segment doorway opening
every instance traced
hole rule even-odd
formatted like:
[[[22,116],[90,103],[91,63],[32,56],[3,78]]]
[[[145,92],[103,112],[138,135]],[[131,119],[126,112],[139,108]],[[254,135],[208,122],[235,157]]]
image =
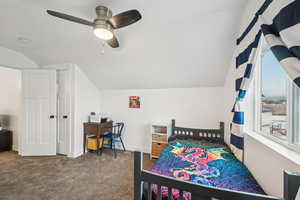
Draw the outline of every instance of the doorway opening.
[[[22,104],[22,87],[21,80],[22,74],[20,70],[4,67],[0,66],[0,91],[1,95],[0,102],[0,148],[1,156],[0,160],[6,160],[15,157],[16,153],[12,153],[12,151],[18,151],[18,147],[19,140],[18,136],[20,135],[21,131],[20,123],[22,119],[21,117],[22,111],[21,102]]]

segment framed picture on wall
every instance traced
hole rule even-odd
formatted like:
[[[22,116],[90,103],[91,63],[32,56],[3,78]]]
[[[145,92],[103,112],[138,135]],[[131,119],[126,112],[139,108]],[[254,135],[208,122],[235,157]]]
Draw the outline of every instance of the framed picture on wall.
[[[140,107],[140,97],[138,96],[130,96],[129,99],[129,108],[135,108],[139,109]]]

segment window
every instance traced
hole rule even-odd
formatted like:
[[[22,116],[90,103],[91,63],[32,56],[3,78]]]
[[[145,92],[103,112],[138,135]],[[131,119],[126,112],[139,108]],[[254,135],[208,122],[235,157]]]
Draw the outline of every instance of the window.
[[[287,139],[287,94],[288,78],[279,63],[276,59],[272,52],[269,50],[262,54],[261,59],[261,85],[260,87],[261,91],[260,108],[261,106],[260,119],[260,130],[264,133],[269,134],[278,138],[285,140]]]
[[[297,145],[300,145],[299,116],[298,117],[299,109],[299,101],[300,89],[296,86],[294,84],[288,76],[266,43],[263,36],[262,36],[257,56],[257,60],[254,78],[254,84],[255,96],[254,100],[255,114],[254,127],[255,131],[276,141],[294,148],[298,149]]]

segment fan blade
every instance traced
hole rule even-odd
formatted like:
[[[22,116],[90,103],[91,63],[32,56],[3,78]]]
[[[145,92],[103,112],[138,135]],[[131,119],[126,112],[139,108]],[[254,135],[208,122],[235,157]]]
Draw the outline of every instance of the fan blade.
[[[55,11],[47,10],[47,13],[50,15],[63,19],[77,23],[83,24],[84,25],[93,26],[94,24],[94,23],[80,18],[65,14],[61,13]]]
[[[121,28],[127,26],[136,22],[140,20],[142,17],[138,10],[130,10],[116,15],[112,17],[109,21],[114,28],[115,29]]]
[[[115,35],[114,36],[111,40],[108,40],[105,42],[113,48],[118,48],[119,47],[119,43]]]

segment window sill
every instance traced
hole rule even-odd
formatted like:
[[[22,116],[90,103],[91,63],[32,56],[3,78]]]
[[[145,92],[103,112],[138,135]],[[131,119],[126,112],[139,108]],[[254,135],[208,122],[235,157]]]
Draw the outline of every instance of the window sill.
[[[290,150],[292,149],[288,148],[282,144],[278,143],[267,137],[250,130],[246,130],[245,133],[260,143],[261,143],[279,154],[284,157],[288,159],[298,165],[300,165],[300,153],[299,153],[294,150]]]

